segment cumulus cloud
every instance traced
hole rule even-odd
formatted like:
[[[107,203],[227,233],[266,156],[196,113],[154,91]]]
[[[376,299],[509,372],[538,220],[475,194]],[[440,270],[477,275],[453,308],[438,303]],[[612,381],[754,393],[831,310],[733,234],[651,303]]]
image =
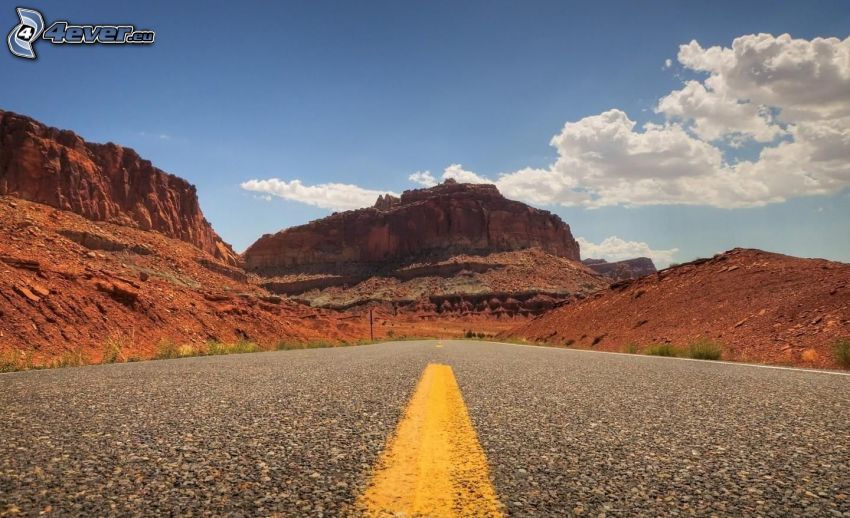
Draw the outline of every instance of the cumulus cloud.
[[[769,142],[784,134],[783,130],[775,121],[768,107],[738,100],[714,91],[706,89],[705,85],[697,81],[688,81],[683,89],[672,92],[660,100],[655,111],[664,114],[668,117],[691,121],[693,132],[701,139],[711,141],[740,135],[761,142]]]
[[[240,184],[244,190],[261,193],[303,203],[330,210],[348,210],[370,206],[374,204],[378,196],[389,193],[395,195],[393,192],[364,189],[355,185],[336,183],[329,183],[314,185],[305,185],[299,180],[285,181],[275,178],[263,180],[253,179]]]
[[[582,237],[576,237],[581,249],[582,258],[604,259],[611,262],[640,257],[649,257],[655,263],[656,267],[665,268],[672,263],[679,248],[660,250],[654,250],[646,242],[627,241],[616,236],[605,238],[601,243],[595,244]]]
[[[447,179],[452,179],[460,183],[493,183],[490,179],[470,171],[464,170],[461,164],[452,164],[446,168],[442,176],[444,180]]]
[[[664,64],[664,68],[667,69],[671,68],[672,66],[672,60],[668,58],[668,59],[665,60]]]
[[[507,196],[539,204],[583,205],[589,207],[685,204],[732,208],[762,206],[800,196],[836,194],[850,185],[850,39],[824,38],[805,40],[762,34],[737,37],[730,47],[703,48],[696,40],[679,47],[678,61],[693,72],[707,75],[702,81],[692,80],[660,99],[655,110],[666,117],[664,123],[648,123],[638,126],[625,112],[615,109],[568,123],[549,142],[557,150],[558,158],[549,168],[505,172],[492,180]],[[757,158],[748,160],[725,156],[720,142],[732,149],[749,143],[756,146]],[[483,176],[465,170],[465,174],[481,180]]]
[[[419,184],[425,187],[432,187],[437,184],[437,181],[431,173],[430,171],[418,171],[411,174],[408,178],[411,182]]]
[[[757,34],[737,37],[729,47],[717,46],[705,48],[696,40],[680,46],[677,56],[678,64],[700,78],[686,81],[680,88],[660,97],[654,111],[662,121],[638,124],[625,112],[616,108],[567,123],[550,141],[558,156],[548,167],[511,170],[489,177],[452,162],[442,173],[442,178],[474,183],[494,183],[508,197],[538,205],[576,205],[592,208],[617,205],[630,206],[669,204],[704,205],[723,208],[753,207],[782,202],[792,197],[835,194],[850,187],[850,38],[795,39],[788,35]],[[276,195],[327,207],[342,208],[369,204],[379,192],[334,183],[311,187],[278,180],[269,189]],[[426,186],[434,185],[438,179],[427,170],[410,174],[409,181]],[[746,154],[734,150],[746,146]]]

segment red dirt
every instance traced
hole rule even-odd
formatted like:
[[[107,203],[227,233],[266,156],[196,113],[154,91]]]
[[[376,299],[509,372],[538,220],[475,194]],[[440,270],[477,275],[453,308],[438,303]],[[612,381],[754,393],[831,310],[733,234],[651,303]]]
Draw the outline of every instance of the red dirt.
[[[503,334],[508,337],[617,352],[632,343],[639,348],[658,343],[670,343],[682,346],[703,337],[722,345],[725,359],[765,363],[836,367],[831,348],[836,339],[850,337],[850,265],[819,259],[804,259],[749,249],[735,249],[709,259],[673,267],[637,280],[618,283],[586,300],[564,306]]]
[[[352,340],[368,336],[367,321],[362,315],[356,318],[330,311],[313,309],[273,295],[240,279],[246,275],[185,242],[156,233],[104,222],[93,222],[69,212],[7,196],[0,196],[0,352],[21,351],[33,355],[36,363],[43,362],[76,350],[97,362],[108,341],[122,342],[126,353],[142,358],[151,357],[162,340],[180,344],[196,344],[211,340],[232,342],[243,338],[269,345],[279,341]]]

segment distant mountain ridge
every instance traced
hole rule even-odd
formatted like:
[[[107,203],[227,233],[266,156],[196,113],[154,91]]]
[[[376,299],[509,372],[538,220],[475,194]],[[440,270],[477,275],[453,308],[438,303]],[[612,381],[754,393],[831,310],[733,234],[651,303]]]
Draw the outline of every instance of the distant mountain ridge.
[[[657,270],[652,260],[646,257],[640,257],[613,262],[609,262],[604,259],[593,259],[589,258],[582,261],[585,265],[614,282],[630,279],[634,279],[657,272]]]

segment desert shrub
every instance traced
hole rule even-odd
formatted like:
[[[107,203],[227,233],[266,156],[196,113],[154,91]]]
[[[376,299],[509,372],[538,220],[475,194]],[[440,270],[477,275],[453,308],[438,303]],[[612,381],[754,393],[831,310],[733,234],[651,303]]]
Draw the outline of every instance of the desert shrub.
[[[477,333],[477,338],[482,339],[486,337],[485,333],[481,332]]]
[[[850,339],[844,338],[836,340],[833,344],[833,353],[837,364],[844,368],[850,368]]]
[[[623,348],[622,352],[629,354],[637,354],[639,351],[638,345],[633,342],[628,344]]]
[[[85,365],[88,363],[83,355],[82,351],[78,349],[79,350],[66,351],[52,361],[50,366],[54,368],[69,367],[77,367]]]
[[[475,333],[471,330],[467,330],[465,333],[464,337],[468,339],[474,338],[475,337]]]
[[[643,352],[648,355],[670,357],[674,357],[678,356],[678,352],[672,344],[654,344],[647,347]]]
[[[236,354],[257,352],[262,349],[256,343],[246,340],[241,340],[233,343],[223,343],[216,341],[211,341],[206,344],[206,355],[219,355]]]
[[[102,356],[102,363],[108,364],[127,361],[126,357],[123,351],[124,347],[124,343],[120,339],[114,338],[108,338],[104,344]]]
[[[157,359],[172,359],[180,357],[180,347],[176,344],[168,340],[165,340],[160,342],[157,346],[156,351],[154,357]]]
[[[699,339],[689,343],[687,350],[687,355],[689,358],[706,360],[719,360],[722,355],[722,348],[716,343],[707,339]]]
[[[809,363],[815,363],[819,358],[818,352],[810,347],[802,352],[801,357],[802,361]]]
[[[33,369],[32,357],[23,351],[11,350],[7,350],[0,353],[0,372],[10,372]]]

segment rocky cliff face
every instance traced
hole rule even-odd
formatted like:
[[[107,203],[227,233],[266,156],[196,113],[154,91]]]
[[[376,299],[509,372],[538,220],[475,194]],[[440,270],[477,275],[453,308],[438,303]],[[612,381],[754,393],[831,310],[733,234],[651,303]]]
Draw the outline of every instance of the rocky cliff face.
[[[161,171],[131,149],[112,144],[89,144],[72,132],[48,127],[30,118],[9,112],[0,111],[0,195],[10,195],[74,212],[92,220],[107,221],[153,231],[188,242],[227,263],[236,264],[239,258],[213,230],[202,214],[194,186],[180,178]]]
[[[652,273],[656,273],[657,269],[650,258],[642,257],[608,263],[605,259],[586,259],[582,261],[589,268],[606,277],[613,282],[632,279],[636,279]]]
[[[462,184],[449,181],[431,188],[405,191],[399,200],[388,195],[379,199],[375,207],[344,212],[272,235],[265,235],[246,250],[244,257],[247,269],[272,271],[303,267],[341,264],[398,262],[430,253],[487,253],[525,249],[535,247],[558,257],[579,260],[579,246],[571,234],[570,229],[558,216],[503,197],[494,185]]]

